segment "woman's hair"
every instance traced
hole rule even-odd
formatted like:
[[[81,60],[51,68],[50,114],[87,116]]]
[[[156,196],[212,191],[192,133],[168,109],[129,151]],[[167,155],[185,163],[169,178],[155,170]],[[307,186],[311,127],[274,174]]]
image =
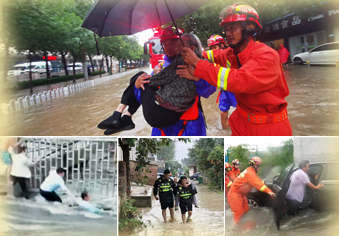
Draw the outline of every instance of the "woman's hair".
[[[26,147],[22,145],[20,145],[17,147],[18,153],[18,154],[22,153],[26,151]]]
[[[200,58],[201,58],[203,53],[202,54],[202,49],[201,42],[198,37],[194,34],[186,33],[187,34],[183,34],[182,39],[186,41],[189,47],[194,46],[195,46],[196,49],[194,51],[196,55]]]

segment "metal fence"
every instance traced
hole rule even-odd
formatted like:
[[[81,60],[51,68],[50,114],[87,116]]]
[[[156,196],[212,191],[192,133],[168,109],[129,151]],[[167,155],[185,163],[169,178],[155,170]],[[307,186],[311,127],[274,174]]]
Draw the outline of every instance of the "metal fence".
[[[69,189],[74,191],[81,192],[86,189],[88,191],[105,196],[113,196],[116,194],[117,182],[117,141],[100,141],[86,140],[43,138],[24,138],[27,148],[27,156],[33,161],[41,159],[36,166],[32,167],[32,176],[30,180],[30,184],[31,188],[38,190],[40,186],[51,170],[54,170],[59,167],[66,169],[65,182]]]
[[[68,85],[68,86],[42,92],[29,96],[21,97],[15,100],[14,98],[7,103],[1,103],[1,110],[2,114],[8,114],[28,108],[37,104],[57,98],[67,96],[76,92],[82,91],[82,90],[102,83],[110,80],[115,79],[124,75],[136,72],[137,69],[126,72],[112,75],[113,76],[108,76],[95,79],[74,84]]]

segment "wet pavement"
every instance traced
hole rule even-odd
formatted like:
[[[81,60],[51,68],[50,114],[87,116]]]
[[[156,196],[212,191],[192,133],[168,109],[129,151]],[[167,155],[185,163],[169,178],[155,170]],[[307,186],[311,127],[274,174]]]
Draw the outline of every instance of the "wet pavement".
[[[4,235],[19,236],[23,235],[27,236],[34,235],[66,235],[75,236],[98,235],[109,236],[117,234],[117,226],[116,203],[116,198],[110,198],[99,195],[93,192],[91,204],[96,205],[104,202],[106,206],[110,206],[114,207],[115,211],[107,211],[101,215],[91,213],[80,210],[76,207],[70,207],[67,205],[74,202],[65,196],[60,195],[63,201],[63,205],[57,203],[53,204],[46,202],[39,194],[34,198],[28,200],[21,198],[15,198],[11,196],[1,196],[0,199],[2,207],[0,217],[1,228],[0,231],[0,235]],[[79,193],[75,196],[79,197]]]
[[[167,215],[168,223],[164,223],[161,210],[160,203],[153,198],[152,203],[152,208],[139,208],[142,214],[142,220],[148,226],[144,229],[138,229],[133,233],[120,232],[119,236],[125,236],[129,235],[142,236],[146,235],[151,236],[155,235],[160,236],[173,236],[194,235],[198,236],[203,235],[224,235],[224,197],[223,193],[217,193],[210,190],[204,185],[199,185],[195,180],[195,185],[197,188],[198,194],[196,195],[199,207],[198,209],[193,206],[193,212],[190,223],[184,224],[182,222],[180,210],[179,208],[175,213],[175,220],[170,223],[170,217],[169,210],[167,210]]]
[[[120,102],[121,95],[128,84],[131,75],[127,75],[95,86],[69,96],[47,101],[18,112],[14,112],[6,122],[7,129],[2,130],[4,135],[32,136],[33,135],[50,135],[57,136],[61,135],[68,136],[72,135],[85,136],[96,136],[103,135],[103,131],[96,127],[99,122],[111,115]],[[327,66],[290,66],[284,67],[285,75],[291,94],[287,97],[289,118],[293,129],[293,135],[300,136],[330,136],[339,134],[339,68]],[[230,129],[226,130],[222,130],[220,122],[220,114],[216,100],[218,93],[216,92],[207,99],[202,98],[202,102],[208,127],[207,131],[207,135],[212,136],[227,136],[231,134]],[[149,136],[151,133],[151,127],[144,121],[141,107],[134,116],[133,120],[136,125],[135,129],[118,133],[114,135],[133,136]],[[150,69],[143,69],[149,73]]]
[[[286,216],[281,219],[281,224],[280,231],[277,230],[273,219],[273,214],[269,208],[252,209],[244,216],[241,222],[238,226],[232,226],[232,219],[233,215],[229,208],[226,207],[225,216],[225,227],[226,235],[235,235],[233,234],[248,236],[254,236],[258,235],[265,236],[277,236],[281,235],[292,236],[302,236],[317,235],[319,236],[336,235],[339,229],[338,220],[339,213],[333,213],[317,212],[311,209],[300,211],[298,215],[294,216]]]

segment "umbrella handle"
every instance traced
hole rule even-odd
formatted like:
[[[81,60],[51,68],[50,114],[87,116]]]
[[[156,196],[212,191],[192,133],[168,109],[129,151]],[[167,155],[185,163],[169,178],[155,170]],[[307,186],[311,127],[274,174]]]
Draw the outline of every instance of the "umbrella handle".
[[[180,34],[179,35],[179,31],[174,19],[172,14],[169,8],[168,4],[166,0],[164,0],[166,6],[171,18],[174,25],[177,33],[179,36],[181,42],[184,47],[184,44]]]

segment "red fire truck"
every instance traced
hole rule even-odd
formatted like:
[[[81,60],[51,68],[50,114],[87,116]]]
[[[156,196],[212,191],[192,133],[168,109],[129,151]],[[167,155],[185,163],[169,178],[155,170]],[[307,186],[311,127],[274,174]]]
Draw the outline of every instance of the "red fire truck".
[[[160,42],[160,28],[153,28],[153,35],[148,41],[144,43],[144,53],[150,56],[150,63],[152,67],[153,70],[155,66],[164,60],[164,52]]]

